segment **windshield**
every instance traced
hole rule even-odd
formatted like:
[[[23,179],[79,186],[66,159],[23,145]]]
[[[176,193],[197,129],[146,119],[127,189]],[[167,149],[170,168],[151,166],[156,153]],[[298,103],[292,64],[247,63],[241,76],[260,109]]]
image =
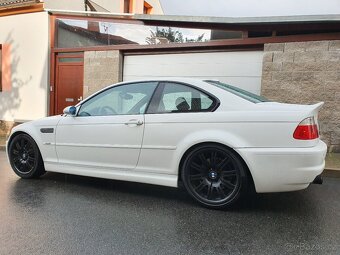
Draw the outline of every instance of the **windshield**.
[[[226,84],[219,81],[207,80],[205,80],[205,82],[223,89],[240,97],[254,103],[266,102],[270,101],[264,97],[257,95],[245,90],[241,89],[237,87]]]

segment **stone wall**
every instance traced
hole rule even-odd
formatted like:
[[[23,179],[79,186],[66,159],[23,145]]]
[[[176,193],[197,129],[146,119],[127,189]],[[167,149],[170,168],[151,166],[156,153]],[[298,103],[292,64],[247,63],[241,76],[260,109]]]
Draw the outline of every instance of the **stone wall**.
[[[270,99],[276,101],[291,103],[311,104],[322,101],[326,103],[321,110],[319,116],[319,120],[321,132],[321,139],[327,143],[331,152],[340,152],[340,41],[332,40],[334,41],[321,41],[284,43],[266,44],[264,48],[262,83],[261,94]]]
[[[89,51],[85,52],[84,57],[84,87],[83,94],[84,98],[103,88],[107,86],[118,82],[122,80],[122,62],[123,58],[119,51]]]
[[[21,123],[10,121],[6,121],[0,120],[0,137],[7,137],[9,135],[12,128],[17,125]]]

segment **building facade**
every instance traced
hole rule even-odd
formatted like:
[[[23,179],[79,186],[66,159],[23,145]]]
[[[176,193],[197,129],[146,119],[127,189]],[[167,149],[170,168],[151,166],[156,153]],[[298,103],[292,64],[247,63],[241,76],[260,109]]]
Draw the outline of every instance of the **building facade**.
[[[340,16],[322,16],[239,18],[191,17],[140,14],[114,14],[99,12],[43,10],[39,11],[0,16],[0,43],[2,47],[2,76],[8,74],[7,62],[11,63],[10,85],[5,81],[4,90],[0,92],[0,117],[3,134],[15,123],[61,113],[64,107],[74,104],[96,91],[115,82],[147,78],[179,76],[186,77],[217,79],[281,102],[310,104],[324,101],[325,104],[319,115],[322,139],[327,142],[330,151],[340,151],[340,72]],[[13,27],[14,22],[23,22],[21,27]],[[10,54],[5,55],[10,47]]]
[[[162,7],[159,0],[71,0],[44,0],[44,5],[45,9],[56,10],[81,11],[109,12],[112,13],[123,13],[146,14],[163,14]]]

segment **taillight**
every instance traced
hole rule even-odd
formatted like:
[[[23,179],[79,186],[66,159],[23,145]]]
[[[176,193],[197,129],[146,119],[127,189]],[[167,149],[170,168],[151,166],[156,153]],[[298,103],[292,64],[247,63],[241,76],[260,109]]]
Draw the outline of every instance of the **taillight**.
[[[299,124],[295,130],[293,136],[295,139],[304,140],[310,140],[315,139],[319,137],[318,127],[315,121],[314,117],[308,117],[299,123]]]

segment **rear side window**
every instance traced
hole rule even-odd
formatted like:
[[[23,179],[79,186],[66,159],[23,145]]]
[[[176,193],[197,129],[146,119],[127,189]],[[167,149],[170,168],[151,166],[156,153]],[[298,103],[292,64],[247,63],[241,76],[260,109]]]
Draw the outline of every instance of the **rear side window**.
[[[223,89],[240,97],[254,103],[266,102],[270,101],[264,97],[257,95],[245,90],[223,83],[219,81],[215,81],[207,80],[205,82]]]
[[[160,85],[158,92],[150,106],[148,113],[166,113],[195,112],[199,112],[210,111],[215,107],[216,103],[215,99],[205,93],[198,90],[192,87],[186,85],[174,83],[165,82]]]

